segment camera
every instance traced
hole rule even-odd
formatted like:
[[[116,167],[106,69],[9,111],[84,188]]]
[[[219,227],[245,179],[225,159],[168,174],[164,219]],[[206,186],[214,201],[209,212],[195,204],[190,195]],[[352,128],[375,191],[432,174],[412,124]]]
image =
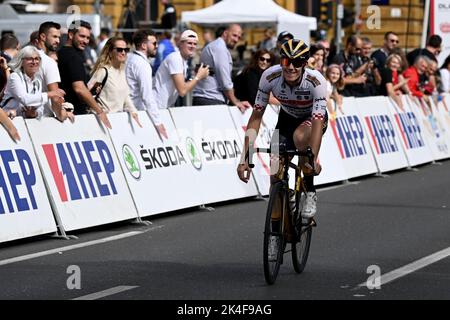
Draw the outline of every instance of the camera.
[[[215,75],[214,68],[213,70],[210,66],[209,68],[209,76],[214,76],[214,73]],[[195,69],[195,73],[197,73],[199,68],[200,68],[200,65],[202,64],[196,64],[194,71]]]

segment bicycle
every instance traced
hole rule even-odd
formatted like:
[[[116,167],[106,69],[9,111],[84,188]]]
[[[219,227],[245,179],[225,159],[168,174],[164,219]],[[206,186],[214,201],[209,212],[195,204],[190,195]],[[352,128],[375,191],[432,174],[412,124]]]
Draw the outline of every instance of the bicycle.
[[[280,162],[279,169],[276,175],[277,181],[271,187],[265,223],[263,252],[264,270],[265,279],[268,284],[274,284],[283,260],[284,253],[291,252],[294,269],[297,273],[302,273],[305,267],[308,258],[312,234],[312,228],[317,225],[313,218],[301,218],[302,200],[302,195],[306,195],[306,191],[303,179],[303,172],[300,165],[301,157],[307,157],[309,164],[313,167],[314,156],[310,146],[305,151],[287,150],[279,154]],[[295,190],[289,189],[289,178],[288,169],[292,167],[295,171]],[[271,150],[266,148],[249,148],[253,152],[271,153]],[[298,165],[293,164],[291,160],[296,154],[298,157]],[[294,206],[290,202],[293,193],[295,197]],[[288,243],[291,243],[291,250],[285,251]],[[249,165],[252,169],[254,165],[249,158]]]

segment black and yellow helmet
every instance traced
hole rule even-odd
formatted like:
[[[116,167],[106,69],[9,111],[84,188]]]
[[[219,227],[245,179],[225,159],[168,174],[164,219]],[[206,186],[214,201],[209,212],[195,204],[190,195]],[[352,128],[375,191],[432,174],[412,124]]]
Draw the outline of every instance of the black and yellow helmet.
[[[306,62],[309,59],[310,55],[309,48],[304,42],[304,41],[297,39],[290,39],[282,44],[280,51],[280,54],[281,58],[287,58],[291,60],[302,60]]]

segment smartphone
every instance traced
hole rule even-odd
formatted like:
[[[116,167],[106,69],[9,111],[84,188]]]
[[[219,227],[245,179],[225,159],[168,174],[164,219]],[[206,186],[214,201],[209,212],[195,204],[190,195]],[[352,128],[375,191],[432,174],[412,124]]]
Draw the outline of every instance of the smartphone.
[[[213,69],[210,67],[209,68],[209,76],[214,76],[214,74],[215,74]],[[199,69],[201,64],[196,64],[195,69],[194,69],[196,73],[197,73]]]

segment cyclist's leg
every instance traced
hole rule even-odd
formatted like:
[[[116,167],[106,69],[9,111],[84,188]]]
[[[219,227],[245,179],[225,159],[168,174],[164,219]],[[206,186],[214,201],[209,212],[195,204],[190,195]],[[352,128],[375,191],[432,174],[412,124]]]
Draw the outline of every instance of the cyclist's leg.
[[[307,119],[301,123],[295,130],[293,136],[293,140],[295,145],[298,150],[304,151],[310,145],[311,133],[311,119]],[[307,191],[315,192],[313,171],[305,166],[306,159],[302,158],[301,161],[302,169],[305,176],[304,178],[305,186]],[[322,131],[322,135],[326,132],[328,123],[328,113],[325,114],[325,119]]]
[[[313,170],[306,167],[305,164],[306,159],[301,158],[301,164],[304,175],[304,179],[303,179],[306,191],[305,200],[302,212],[302,216],[306,218],[311,218],[315,215],[316,211],[316,207],[317,199],[316,191],[314,183],[314,174]],[[310,145],[311,133],[311,120],[307,119],[298,126],[294,132],[293,137],[294,142],[298,150],[304,151]],[[322,134],[326,131],[328,118],[326,114]]]
[[[271,144],[271,150],[278,150],[278,154],[271,154],[270,161],[271,174],[270,178],[271,186],[280,180],[280,174],[283,168],[283,164],[280,160],[279,154],[286,150],[296,149],[292,139],[293,133],[298,123],[294,122],[297,120],[286,113],[281,109],[276,127],[276,134],[273,134]],[[279,204],[280,207],[273,210],[272,213],[272,217],[274,222],[281,220],[281,210],[282,212],[281,204]]]

